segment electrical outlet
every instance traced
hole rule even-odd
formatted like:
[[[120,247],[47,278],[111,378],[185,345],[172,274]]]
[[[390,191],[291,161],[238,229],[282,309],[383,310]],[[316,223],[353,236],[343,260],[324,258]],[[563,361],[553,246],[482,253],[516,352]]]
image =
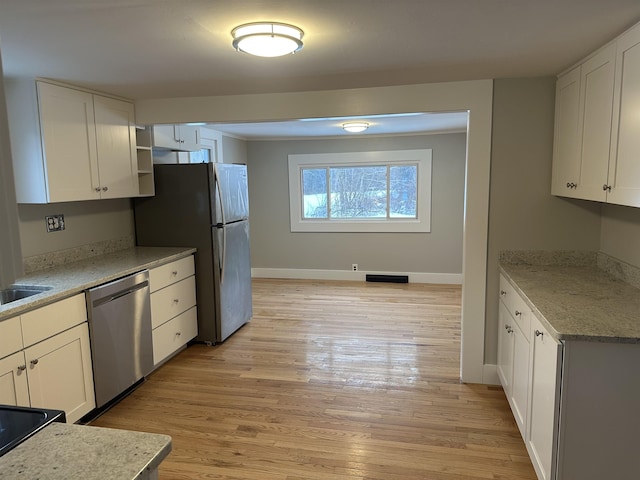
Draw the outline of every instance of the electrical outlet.
[[[65,228],[64,214],[56,214],[58,215],[45,216],[47,232],[63,231]]]
[[[352,264],[352,270],[354,271],[358,271],[358,264],[354,264],[356,263]]]

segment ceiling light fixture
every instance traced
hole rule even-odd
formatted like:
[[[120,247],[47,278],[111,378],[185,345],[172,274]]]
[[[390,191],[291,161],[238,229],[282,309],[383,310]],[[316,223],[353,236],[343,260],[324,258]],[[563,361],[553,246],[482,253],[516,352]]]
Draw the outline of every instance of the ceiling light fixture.
[[[302,40],[304,33],[301,29],[292,25],[282,23],[270,22],[255,22],[241,25],[233,29],[231,33],[234,39],[232,43],[235,49],[252,55],[267,57],[275,57],[285,55],[299,51],[303,46]]]
[[[352,133],[359,133],[364,131],[369,128],[369,123],[365,122],[350,122],[342,124],[342,128],[346,131]]]

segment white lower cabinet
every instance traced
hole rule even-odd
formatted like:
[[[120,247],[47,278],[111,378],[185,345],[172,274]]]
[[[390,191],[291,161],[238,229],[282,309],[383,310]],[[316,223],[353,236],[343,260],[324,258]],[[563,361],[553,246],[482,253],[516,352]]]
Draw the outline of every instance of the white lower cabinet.
[[[158,364],[167,358],[183,346],[197,335],[197,310],[195,306],[185,312],[170,320],[153,330],[153,350],[154,364]]]
[[[531,310],[523,310],[524,298],[501,276],[501,289],[499,319],[498,373],[517,423],[523,435],[526,447],[539,480],[635,480],[639,479],[640,465],[638,436],[640,432],[640,381],[640,344],[570,339],[560,342],[555,339]]]
[[[84,323],[73,328],[25,349],[30,402],[32,407],[51,408],[65,410],[68,423],[74,423],[95,407],[94,389],[88,328],[88,324]]]
[[[12,405],[57,409],[65,411],[67,422],[73,423],[95,408],[95,399],[87,319],[83,293],[7,320],[0,322],[0,403]]]
[[[195,270],[193,255],[155,268],[149,271],[151,298],[152,333],[154,365],[158,366],[172,355],[176,353],[198,334],[196,301]]]
[[[23,351],[20,351],[0,360],[0,404],[16,406],[29,406],[30,404],[26,370],[26,363]]]
[[[562,356],[562,346],[549,335],[537,318],[533,315],[532,320],[533,341],[531,345],[530,396],[529,416],[525,440],[527,448],[535,470],[540,480],[548,480],[555,478],[556,452],[560,391],[560,368]]]

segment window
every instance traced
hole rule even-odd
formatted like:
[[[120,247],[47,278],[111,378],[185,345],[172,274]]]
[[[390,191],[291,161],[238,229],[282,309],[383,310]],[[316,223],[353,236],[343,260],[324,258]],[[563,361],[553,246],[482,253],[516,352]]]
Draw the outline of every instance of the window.
[[[397,151],[357,152],[353,153],[289,155],[290,214],[292,231],[325,232],[430,232],[431,150],[401,150]]]

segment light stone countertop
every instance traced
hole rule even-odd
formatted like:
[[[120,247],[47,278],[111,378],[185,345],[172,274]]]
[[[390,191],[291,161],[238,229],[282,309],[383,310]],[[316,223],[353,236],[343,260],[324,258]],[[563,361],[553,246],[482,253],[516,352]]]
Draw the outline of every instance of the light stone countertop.
[[[93,287],[142,270],[156,267],[187,256],[195,252],[195,248],[165,247],[134,247],[31,273],[17,280],[14,284],[46,286],[52,287],[52,289],[36,295],[0,306],[0,321],[19,315],[25,312],[71,296]]]
[[[23,480],[145,480],[154,478],[153,473],[171,450],[171,437],[164,435],[61,423],[52,423],[24,442],[0,457],[0,479]]]
[[[501,263],[500,270],[521,295],[537,316],[557,340],[562,341],[576,340],[621,343],[640,343],[640,289],[615,278],[595,266],[521,265]]]

